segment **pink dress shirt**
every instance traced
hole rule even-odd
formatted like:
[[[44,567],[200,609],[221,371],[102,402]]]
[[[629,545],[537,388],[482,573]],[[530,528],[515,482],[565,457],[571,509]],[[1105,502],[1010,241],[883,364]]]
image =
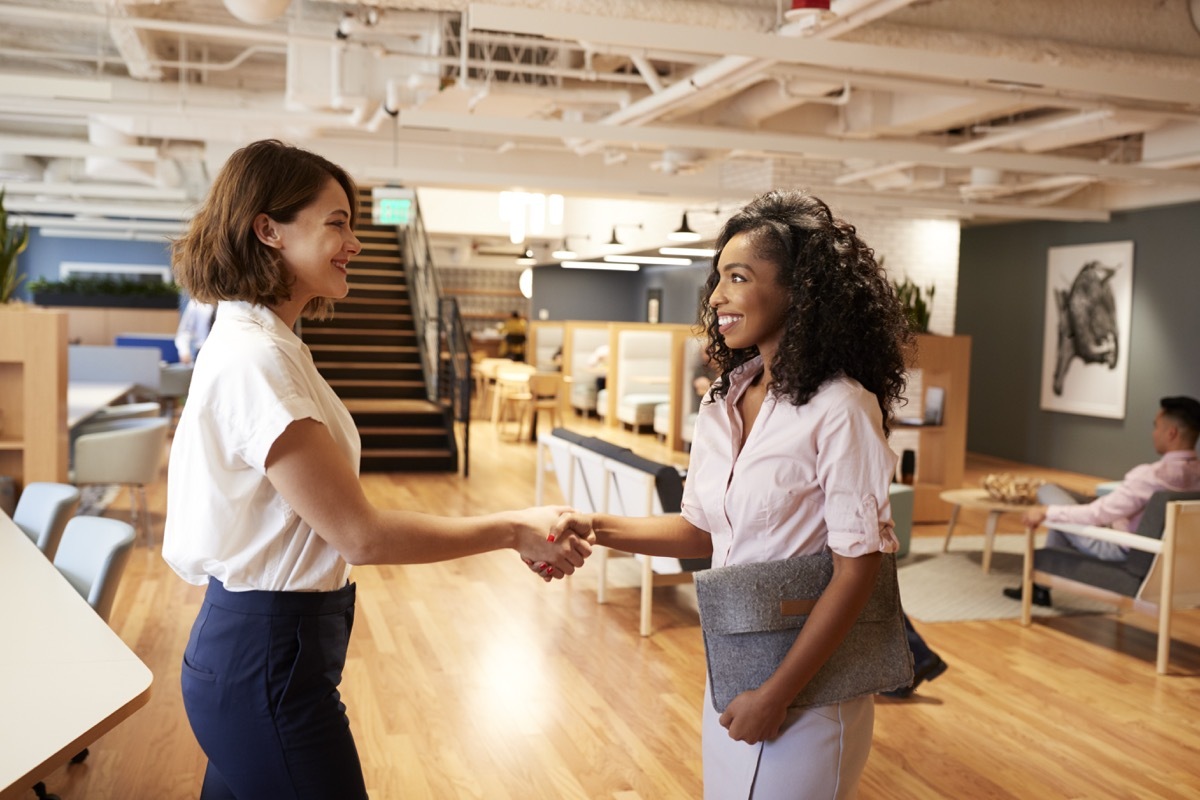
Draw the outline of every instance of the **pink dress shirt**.
[[[893,552],[899,548],[890,514],[889,488],[897,460],[884,438],[877,399],[857,382],[845,377],[829,380],[806,404],[798,406],[768,393],[743,448],[741,444],[743,424],[737,404],[754,377],[764,369],[760,357],[735,370],[727,396],[701,405],[693,438],[692,455],[681,507],[682,517],[713,536],[713,566],[762,562],[821,552],[826,546],[842,556],[855,557],[878,551]]]
[[[1194,451],[1168,451],[1156,462],[1135,467],[1126,474],[1121,484],[1112,492],[1084,505],[1051,505],[1046,508],[1046,523],[1068,523],[1109,527],[1124,531],[1135,531],[1152,493],[1159,491],[1200,491],[1200,461]]]

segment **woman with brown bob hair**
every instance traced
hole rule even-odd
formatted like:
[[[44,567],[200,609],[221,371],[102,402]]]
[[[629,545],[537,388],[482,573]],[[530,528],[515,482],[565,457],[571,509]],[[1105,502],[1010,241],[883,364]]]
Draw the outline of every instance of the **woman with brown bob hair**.
[[[181,682],[188,720],[208,760],[201,799],[360,800],[368,795],[339,687],[352,625],[355,587],[348,580],[351,564],[429,563],[512,547],[547,580],[570,574],[591,553],[588,544],[571,535],[552,540],[546,535],[564,508],[546,507],[474,517],[450,518],[371,506],[358,480],[360,441],[349,412],[315,368],[310,352],[292,330],[300,316],[324,316],[348,290],[348,263],[362,249],[355,233],[357,192],[346,172],[318,155],[269,139],[237,150],[220,171],[204,205],[174,249],[173,266],[178,281],[196,300],[218,303],[215,324],[196,361],[188,398],[171,447],[163,557],[185,581],[208,587],[184,653]]]

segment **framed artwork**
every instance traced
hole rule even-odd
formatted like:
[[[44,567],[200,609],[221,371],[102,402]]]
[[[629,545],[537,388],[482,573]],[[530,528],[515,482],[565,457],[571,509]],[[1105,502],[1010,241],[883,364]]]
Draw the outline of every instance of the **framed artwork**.
[[[1046,410],[1117,419],[1125,417],[1132,297],[1133,241],[1048,248],[1040,407]]]

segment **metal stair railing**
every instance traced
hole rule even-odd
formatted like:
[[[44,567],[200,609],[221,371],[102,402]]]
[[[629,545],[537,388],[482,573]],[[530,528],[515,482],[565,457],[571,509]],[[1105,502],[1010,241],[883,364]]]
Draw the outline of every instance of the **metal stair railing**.
[[[472,366],[467,334],[455,298],[443,298],[437,272],[418,203],[414,196],[408,225],[397,228],[404,252],[414,326],[429,401],[450,407],[453,421],[464,423],[462,459],[464,477],[469,476],[470,409],[473,384],[471,376]]]

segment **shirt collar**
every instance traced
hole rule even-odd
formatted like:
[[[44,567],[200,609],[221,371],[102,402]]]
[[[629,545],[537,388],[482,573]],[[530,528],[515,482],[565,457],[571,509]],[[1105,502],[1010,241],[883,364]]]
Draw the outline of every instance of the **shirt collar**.
[[[218,305],[219,315],[238,317],[248,320],[261,327],[273,335],[290,342],[301,344],[300,339],[291,328],[284,323],[282,319],[267,307],[257,304],[236,300],[221,300]]]
[[[1197,460],[1197,454],[1195,450],[1172,450],[1162,455],[1162,460]]]

